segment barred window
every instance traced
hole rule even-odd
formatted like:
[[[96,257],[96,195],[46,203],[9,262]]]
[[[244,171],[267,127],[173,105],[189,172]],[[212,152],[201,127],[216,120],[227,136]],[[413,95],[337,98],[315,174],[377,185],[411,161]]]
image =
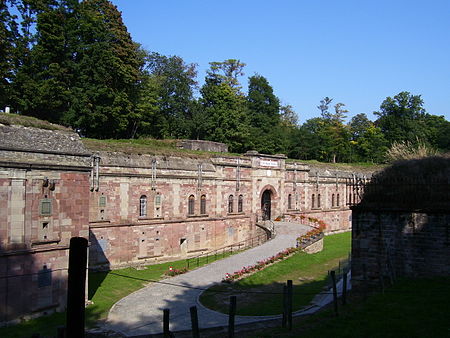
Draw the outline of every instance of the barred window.
[[[230,195],[228,198],[228,213],[233,213],[233,199],[234,199],[233,195]]]
[[[147,197],[144,195],[143,194],[140,198],[140,202],[139,215],[141,217],[146,217],[147,215]]]
[[[289,194],[288,197],[288,209],[292,209],[292,194]]]
[[[194,215],[195,211],[195,199],[194,195],[190,195],[188,201],[188,215]]]
[[[311,202],[312,208],[311,206],[312,209],[315,208],[315,194],[312,194]]]
[[[103,196],[103,195],[99,197],[99,199],[98,203],[99,207],[104,207],[102,208],[106,207],[106,196]]]
[[[335,194],[332,194],[332,198],[331,203],[333,208],[335,205]]]
[[[336,206],[338,206],[339,208],[340,204],[340,194],[337,194],[337,198],[336,202],[337,200]]]
[[[43,216],[50,216],[52,213],[52,200],[47,198],[40,200],[40,215]]]
[[[239,195],[238,200],[238,212],[243,212],[243,195]]]
[[[321,206],[321,196],[322,195],[318,194],[317,199],[317,207],[320,208]]]
[[[200,204],[200,214],[204,215],[205,213],[206,215],[206,195],[202,195],[201,197]]]
[[[161,204],[161,195],[158,193],[155,197],[155,206],[160,206]]]

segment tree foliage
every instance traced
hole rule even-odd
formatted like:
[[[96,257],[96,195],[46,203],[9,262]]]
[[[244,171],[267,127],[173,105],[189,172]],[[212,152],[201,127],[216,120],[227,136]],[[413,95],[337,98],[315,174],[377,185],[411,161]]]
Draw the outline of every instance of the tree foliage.
[[[244,73],[245,64],[238,59],[211,62],[203,85],[198,93],[196,64],[186,62],[179,56],[167,56],[144,49],[131,38],[117,8],[108,0],[4,0],[0,5],[0,108],[11,106],[13,111],[73,127],[85,136],[103,138],[153,137],[158,138],[197,138],[227,143],[231,151],[240,152],[252,150],[270,154],[285,153],[294,158],[332,162],[353,161],[383,162],[387,151],[394,144],[408,143],[412,146],[422,145],[442,151],[450,151],[450,122],[443,117],[426,113],[421,96],[404,91],[382,102],[375,121],[370,121],[365,114],[357,114],[346,124],[348,112],[345,104],[327,96],[318,103],[320,115],[299,124],[297,115],[289,104],[282,106],[267,78],[257,74],[249,77],[247,94],[243,90],[240,80]]]

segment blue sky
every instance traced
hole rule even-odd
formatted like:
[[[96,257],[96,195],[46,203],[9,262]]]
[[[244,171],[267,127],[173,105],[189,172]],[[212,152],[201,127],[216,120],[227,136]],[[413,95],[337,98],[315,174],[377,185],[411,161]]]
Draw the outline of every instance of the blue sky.
[[[317,106],[322,98],[326,96],[333,98],[333,103],[341,102],[346,104],[350,117],[362,112],[374,119],[372,112],[377,110],[384,99],[404,91],[422,95],[428,113],[445,116],[450,121],[450,0],[406,1],[401,0],[355,1],[337,0],[331,1],[281,0],[277,1],[253,0],[171,0],[161,1],[139,0],[111,0],[122,13],[124,21],[134,40],[142,44],[146,49],[166,55],[179,55],[187,62],[197,63],[199,72],[198,80],[201,85],[210,62],[234,58],[246,63],[245,74],[240,80],[246,90],[248,77],[257,73],[267,78],[275,93],[284,104],[291,104],[298,115],[301,123],[320,114]]]

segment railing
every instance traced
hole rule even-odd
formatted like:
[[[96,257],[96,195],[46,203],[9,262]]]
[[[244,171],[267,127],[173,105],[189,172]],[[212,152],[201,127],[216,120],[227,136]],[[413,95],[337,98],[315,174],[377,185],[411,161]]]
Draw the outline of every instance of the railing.
[[[257,236],[220,248],[192,257],[186,259],[186,265],[188,269],[191,266],[200,266],[200,259],[203,258],[206,260],[207,265],[211,259],[211,262],[221,258],[224,258],[226,254],[232,255],[234,251],[235,252],[255,247],[267,241],[267,234],[262,234]]]
[[[328,270],[327,285],[328,289],[332,287],[331,271],[335,271],[336,280],[338,280],[342,278],[344,274],[348,273],[351,269],[351,253],[349,253],[348,258],[340,260],[337,267],[331,270]]]
[[[432,208],[445,207],[450,199],[450,183],[448,177],[427,178],[415,177],[417,178],[403,177],[375,177],[370,179],[362,178],[356,178],[348,179],[346,183],[346,195],[347,205],[352,206],[358,205],[365,206],[390,207],[405,208]]]

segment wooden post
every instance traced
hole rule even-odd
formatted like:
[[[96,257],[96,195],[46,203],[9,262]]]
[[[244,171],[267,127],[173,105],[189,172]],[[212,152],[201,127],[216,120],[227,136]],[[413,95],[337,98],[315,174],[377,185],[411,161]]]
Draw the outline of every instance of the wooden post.
[[[287,292],[287,285],[283,285],[283,292],[282,305],[283,309],[282,322],[282,327],[285,328],[287,327],[287,315],[288,311]]]
[[[234,338],[235,321],[236,307],[236,296],[230,296],[229,314],[228,331],[228,337],[230,338]]]
[[[57,329],[57,336],[55,337],[60,338],[65,338],[65,327],[63,326],[58,326]]]
[[[191,308],[190,306],[191,323],[192,331],[192,337],[194,338],[198,338],[200,337],[199,333],[198,318],[197,310],[196,306],[192,306]]]
[[[342,304],[345,305],[346,305],[347,287],[347,273],[344,269],[343,276],[343,281],[342,298]]]
[[[69,256],[68,279],[67,304],[66,321],[66,334],[67,338],[83,338],[85,335],[84,329],[85,319],[85,290],[86,280],[87,258],[88,239],[80,237],[73,237],[70,241]]]
[[[335,272],[333,269],[330,273],[331,275],[333,291],[333,298],[334,308],[336,316],[338,316],[338,305],[337,294],[336,279]]]
[[[287,322],[288,330],[292,330],[292,320],[293,296],[293,287],[292,280],[288,280],[287,283],[287,301],[288,305]]]
[[[168,309],[164,309],[163,312],[163,334],[164,338],[170,338],[169,322],[170,318],[170,310]]]

